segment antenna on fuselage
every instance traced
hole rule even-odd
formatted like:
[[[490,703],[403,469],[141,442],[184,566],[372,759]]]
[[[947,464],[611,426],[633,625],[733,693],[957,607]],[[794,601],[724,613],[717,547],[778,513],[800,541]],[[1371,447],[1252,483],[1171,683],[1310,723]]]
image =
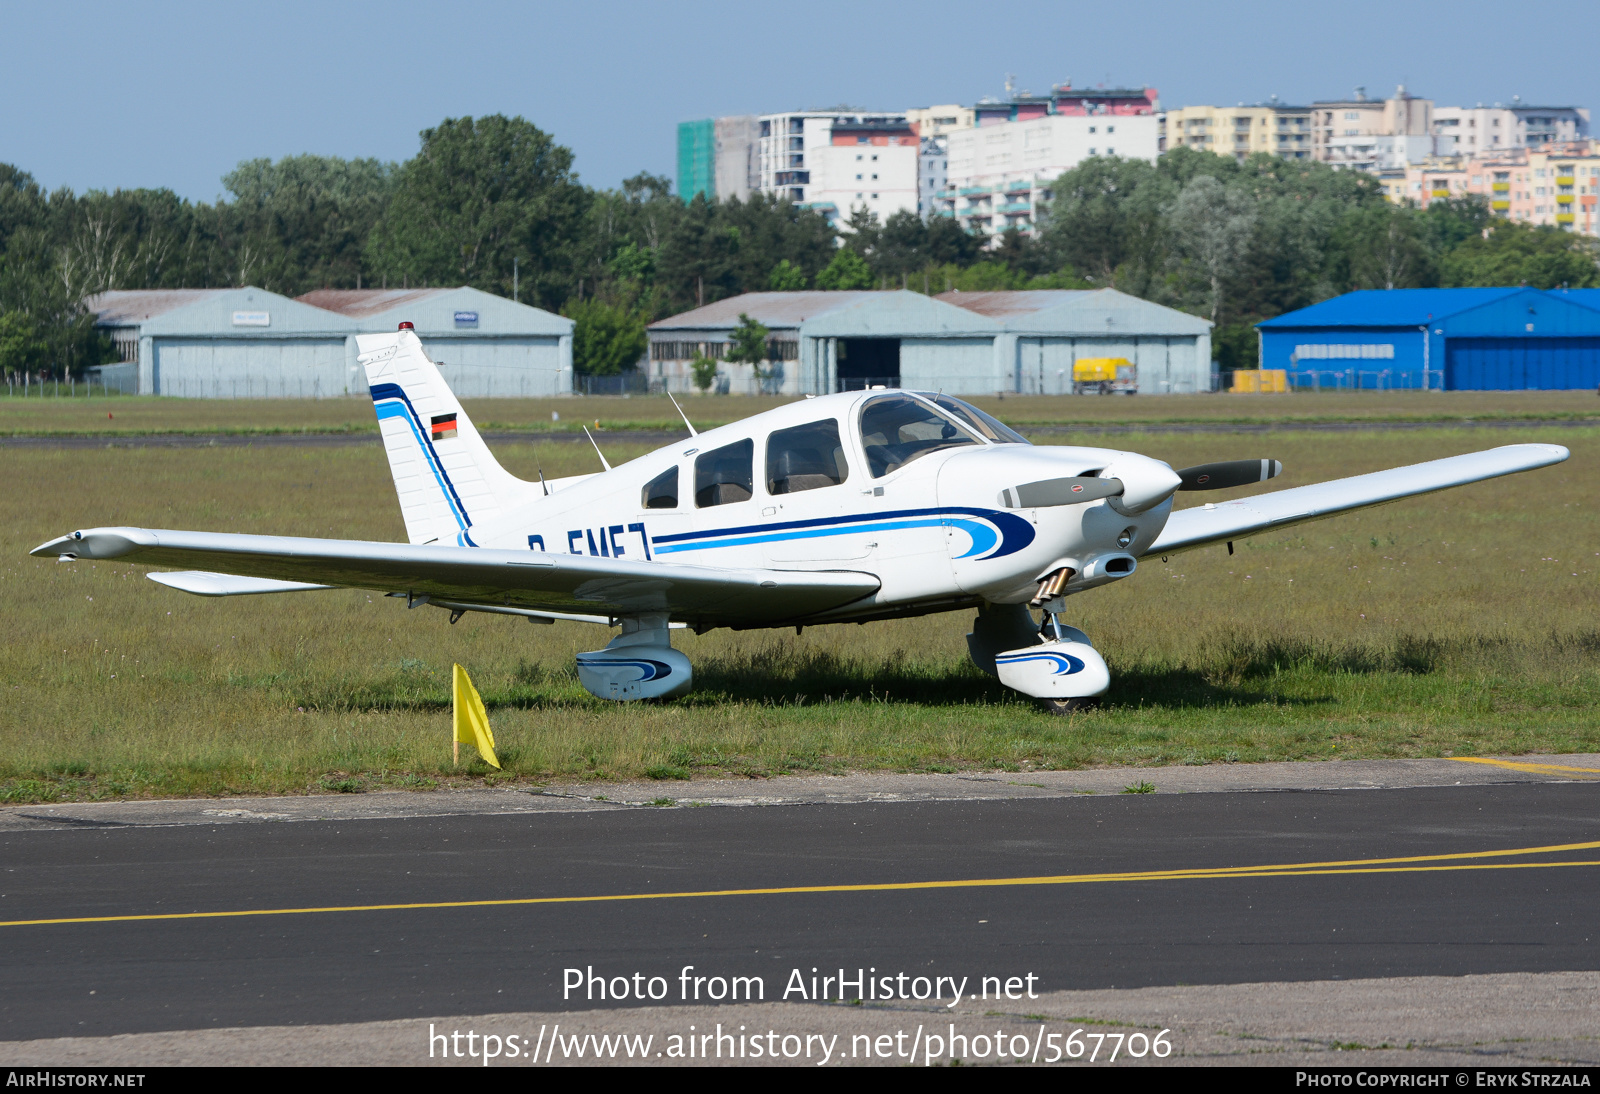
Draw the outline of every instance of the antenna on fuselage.
[[[676,401],[671,392],[667,391],[668,396],[684,421],[689,431],[691,437],[698,435],[697,431],[690,421],[680,405]]]
[[[605,471],[609,471],[612,469],[589,430],[587,426],[583,426],[586,437],[590,439],[601,462]]]
[[[538,470],[539,480],[544,496],[548,496],[549,494],[548,486],[545,480],[542,470],[542,466],[540,466]]]

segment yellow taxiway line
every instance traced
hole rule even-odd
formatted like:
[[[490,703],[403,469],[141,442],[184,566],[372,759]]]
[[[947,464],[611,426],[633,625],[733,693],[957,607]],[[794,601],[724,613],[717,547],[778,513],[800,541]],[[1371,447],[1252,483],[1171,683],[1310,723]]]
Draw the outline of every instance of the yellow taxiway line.
[[[1294,877],[1362,874],[1442,872],[1600,866],[1600,860],[1572,860],[1529,862],[1466,861],[1564,853],[1600,849],[1600,841],[1449,854],[1267,865],[957,880],[803,886],[450,901],[70,917],[2,921],[0,927],[191,920],[333,913],[476,908],[722,897],[875,892],[1082,884],[1134,881],[1210,880],[1263,877]]]
[[[1450,757],[1458,762],[1482,764],[1538,774],[1577,774],[1594,778],[1600,778],[1600,769],[1586,768],[1539,763],[1521,762],[1479,757]]]

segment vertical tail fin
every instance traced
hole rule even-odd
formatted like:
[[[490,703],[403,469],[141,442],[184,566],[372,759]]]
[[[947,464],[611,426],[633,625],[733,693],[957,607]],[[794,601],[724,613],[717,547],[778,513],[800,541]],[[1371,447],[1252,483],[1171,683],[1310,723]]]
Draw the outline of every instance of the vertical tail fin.
[[[404,328],[398,332],[357,336],[359,360],[364,365],[410,542],[417,544],[475,545],[472,531],[532,495],[533,485],[513,477],[498,464],[413,331]]]

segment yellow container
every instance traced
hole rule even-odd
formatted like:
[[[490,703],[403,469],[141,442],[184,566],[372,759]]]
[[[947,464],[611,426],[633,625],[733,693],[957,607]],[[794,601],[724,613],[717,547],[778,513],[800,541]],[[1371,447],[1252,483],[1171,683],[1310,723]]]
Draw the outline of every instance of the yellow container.
[[[1232,393],[1288,393],[1287,370],[1275,369],[1273,370],[1236,370],[1233,374]]]
[[[1118,368],[1131,369],[1131,362],[1125,358],[1081,358],[1075,361],[1073,368],[1073,379],[1075,383],[1108,383],[1118,380]]]

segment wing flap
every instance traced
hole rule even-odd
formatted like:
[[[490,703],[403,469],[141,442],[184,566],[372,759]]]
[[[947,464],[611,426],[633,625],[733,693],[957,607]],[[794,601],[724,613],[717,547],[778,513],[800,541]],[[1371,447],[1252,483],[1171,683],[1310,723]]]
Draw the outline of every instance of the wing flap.
[[[238,578],[264,578],[277,582],[411,592],[437,600],[538,609],[569,614],[614,616],[657,612],[710,625],[776,623],[809,616],[872,595],[881,584],[873,575],[852,571],[804,571],[722,568],[541,552],[134,528],[98,528],[75,532],[35,548],[33,555],[118,560],[149,565],[187,567]]]
[[[1562,446],[1545,444],[1519,444],[1225,502],[1182,510],[1171,514],[1163,531],[1145,554],[1160,555],[1304,523],[1409,497],[1547,466],[1568,459],[1569,451]]]

